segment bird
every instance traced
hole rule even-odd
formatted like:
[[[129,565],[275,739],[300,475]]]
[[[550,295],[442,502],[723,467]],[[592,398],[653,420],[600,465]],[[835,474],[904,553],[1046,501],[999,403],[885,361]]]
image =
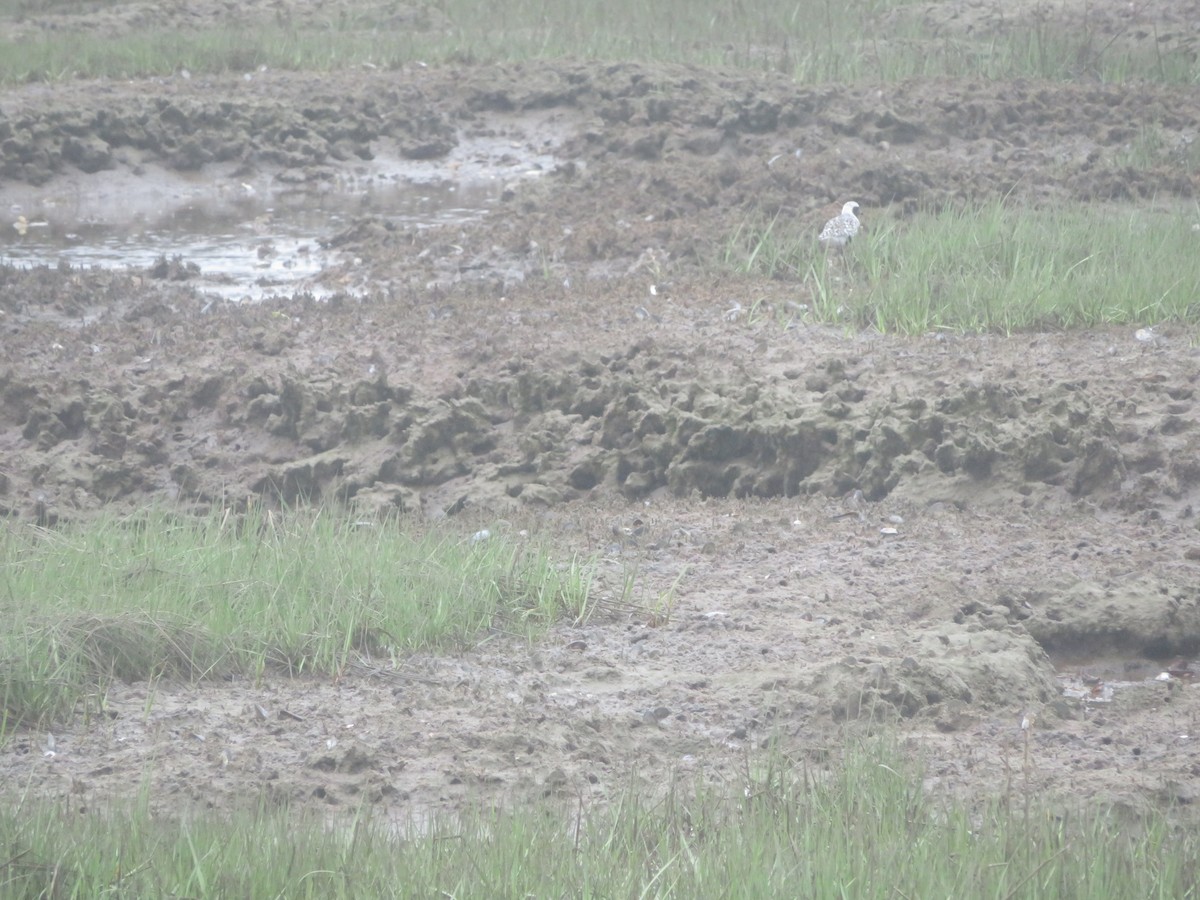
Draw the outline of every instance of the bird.
[[[860,522],[866,522],[865,512],[866,506],[864,495],[862,489],[855,489],[846,493],[841,499],[842,512],[831,515],[830,519],[838,519],[856,516]]]
[[[859,204],[853,200],[844,204],[840,214],[826,222],[818,238],[821,244],[826,247],[832,246],[842,249],[857,235],[860,229],[860,222],[856,214],[859,209]]]

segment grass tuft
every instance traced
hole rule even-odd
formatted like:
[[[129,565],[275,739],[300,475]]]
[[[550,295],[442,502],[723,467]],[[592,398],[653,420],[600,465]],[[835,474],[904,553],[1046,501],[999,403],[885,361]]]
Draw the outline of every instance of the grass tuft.
[[[7,626],[0,636],[0,731],[67,715],[101,699],[106,682],[175,678],[195,680],[239,673],[256,676],[269,669],[290,674],[340,672],[349,662],[366,658],[391,662],[412,649],[460,644],[484,629],[497,626],[528,633],[564,616],[581,620],[589,614],[590,567],[577,560],[561,566],[535,545],[506,539],[502,533],[475,540],[444,529],[405,530],[396,522],[362,524],[321,511],[280,516],[257,509],[239,519],[217,516],[194,520],[154,511],[128,520],[110,517],[53,531],[9,521],[0,532],[0,569],[5,575],[0,611]]]
[[[1198,875],[1200,843],[1192,829],[1173,831],[1159,814],[1140,818],[1105,810],[1075,814],[1035,805],[1021,812],[1002,802],[933,801],[922,789],[922,773],[887,746],[851,747],[840,761],[816,767],[770,751],[749,761],[742,783],[721,787],[677,779],[651,792],[631,782],[610,801],[593,808],[586,800],[545,800],[504,812],[478,807],[455,816],[394,823],[371,820],[368,809],[345,827],[288,813],[265,798],[257,809],[227,817],[199,814],[171,822],[149,814],[145,794],[129,807],[93,810],[68,801],[22,801],[0,807],[0,894],[11,896],[363,897],[386,896],[481,898],[538,896],[723,898],[730,897],[979,897],[1061,900],[1080,898],[1189,896]]]
[[[1098,212],[1094,206],[1066,205],[1037,209],[997,201],[973,208],[924,213],[901,223],[885,224],[861,235],[845,254],[824,255],[811,235],[786,234],[776,221],[758,229],[741,225],[726,242],[725,264],[735,271],[791,279],[803,286],[811,319],[916,335],[934,330],[1010,332],[1092,326],[1200,322],[1200,209],[1188,209],[1167,213],[1141,208]]]

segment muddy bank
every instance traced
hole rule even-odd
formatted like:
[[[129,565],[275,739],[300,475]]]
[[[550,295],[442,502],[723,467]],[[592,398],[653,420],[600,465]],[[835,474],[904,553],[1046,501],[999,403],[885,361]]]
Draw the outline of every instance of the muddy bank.
[[[469,506],[498,513],[602,495],[637,500],[657,495],[752,498],[842,495],[858,489],[872,502],[895,496],[912,502],[1059,507],[1080,501],[1173,517],[1191,514],[1197,483],[1193,416],[1196,356],[1183,333],[1148,348],[1127,332],[1035,338],[1030,349],[996,338],[850,339],[826,327],[749,326],[721,315],[720,300],[703,290],[663,307],[669,320],[642,319],[610,304],[608,292],[566,295],[560,312],[479,298],[444,298],[435,310],[403,299],[205,308],[181,285],[175,304],[156,299],[160,284],[171,284],[169,266],[153,277],[3,269],[9,334],[23,351],[0,371],[8,463],[4,496],[8,514],[52,521],[115,502],[132,508],[160,495],[202,508],[260,497],[283,504],[330,499],[378,512],[401,510],[436,515]],[[1058,364],[1031,380],[1021,358],[1031,355]],[[571,332],[593,335],[592,346],[551,349]]]

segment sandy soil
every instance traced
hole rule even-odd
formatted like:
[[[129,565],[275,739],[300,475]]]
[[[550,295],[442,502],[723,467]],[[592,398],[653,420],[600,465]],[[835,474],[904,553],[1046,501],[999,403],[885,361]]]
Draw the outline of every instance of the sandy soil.
[[[498,630],[461,654],[413,657],[397,669],[367,660],[337,680],[113,686],[104,721],[78,721],[18,737],[0,750],[4,782],[93,804],[148,779],[156,805],[230,807],[264,795],[298,807],[350,812],[365,802],[399,825],[467,804],[554,794],[602,803],[635,774],[658,782],[675,768],[736,785],[749,750],[776,736],[788,752],[823,762],[847,726],[888,719],[930,760],[928,787],[977,797],[1031,787],[1041,795],[1187,808],[1198,797],[1197,702],[1188,664],[1200,643],[1196,335],[1191,329],[902,339],[818,325],[804,319],[799,283],[707,275],[738,222],[771,215],[811,232],[847,197],[862,203],[865,221],[904,220],[919,206],[1013,196],[1036,203],[1193,204],[1200,178],[1180,161],[1131,169],[1128,146],[1145,127],[1186,148],[1200,130],[1197,93],[1151,86],[974,82],[800,88],[780,78],[715,69],[566,63],[310,75],[264,71],[243,77],[33,85],[0,94],[0,200],[23,207],[112,178],[162,184],[183,176],[321,187],[376,159],[446,162],[467,139],[558,162],[530,170],[507,166],[501,205],[476,222],[420,229],[368,216],[328,238],[342,260],[322,274],[329,302],[298,296],[246,307],[216,302],[191,288],[186,258],[139,272],[0,269],[0,505],[16,528],[169,498],[192,508],[321,499],[349,503],[364,517],[399,510],[476,527],[551,532],[561,553],[598,554],[600,615],[530,646]],[[1026,718],[1033,770],[1023,769]]]

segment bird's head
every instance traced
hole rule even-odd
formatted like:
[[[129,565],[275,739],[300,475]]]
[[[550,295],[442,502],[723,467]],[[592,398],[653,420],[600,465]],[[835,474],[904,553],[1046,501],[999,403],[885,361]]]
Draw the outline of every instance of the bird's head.
[[[855,201],[850,201],[845,203],[842,209],[842,214],[857,215],[860,209],[859,204]]]

